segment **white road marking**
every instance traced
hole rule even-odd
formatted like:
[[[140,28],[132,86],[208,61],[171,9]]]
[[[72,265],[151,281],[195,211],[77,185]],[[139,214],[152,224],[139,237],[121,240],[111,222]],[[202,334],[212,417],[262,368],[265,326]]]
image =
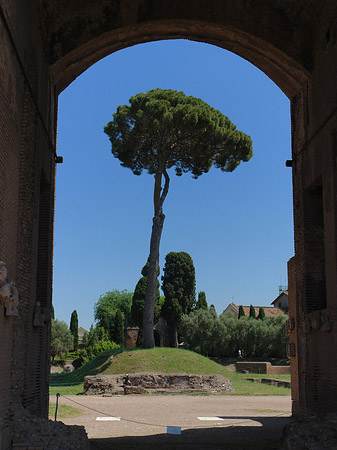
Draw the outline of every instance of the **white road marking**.
[[[96,417],[96,421],[120,421],[121,418],[119,417],[114,417],[104,416],[102,417]]]
[[[220,421],[225,420],[219,417],[197,417],[199,420],[204,421],[215,421],[222,420]]]

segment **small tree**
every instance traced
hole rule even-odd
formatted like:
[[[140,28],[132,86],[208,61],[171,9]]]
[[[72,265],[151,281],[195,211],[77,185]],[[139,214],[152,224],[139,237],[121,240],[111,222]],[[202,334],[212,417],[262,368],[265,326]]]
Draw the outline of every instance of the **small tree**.
[[[132,297],[132,293],[125,290],[120,291],[116,289],[115,290],[109,291],[102,295],[100,297],[94,306],[94,317],[98,325],[104,328],[108,335],[110,340],[113,340],[113,335],[114,319],[118,310],[123,314],[123,321],[127,322],[130,320]]]
[[[257,319],[262,320],[266,319],[265,318],[265,312],[263,308],[264,307],[259,307],[259,311]]]
[[[249,319],[250,318],[256,319],[256,313],[254,308],[253,305],[250,305]]]
[[[89,331],[87,345],[90,347],[100,343],[100,341],[104,341],[111,340],[111,338],[109,334],[106,329],[99,325],[95,326],[95,328],[92,324]]]
[[[73,337],[67,325],[64,321],[60,321],[56,319],[51,319],[51,355],[53,362],[55,359],[55,357],[67,352],[72,348],[73,344]]]
[[[208,308],[206,297],[206,295],[204,291],[200,291],[198,294],[198,299],[196,305],[196,309],[203,309],[207,310]]]
[[[239,308],[238,319],[242,318],[240,317],[245,317],[245,313],[242,305],[240,305]]]
[[[143,323],[144,333],[143,347],[148,348],[154,347],[153,324],[159,260],[159,249],[164,220],[163,205],[169,189],[170,178],[167,171],[174,166],[177,176],[190,171],[195,179],[209,171],[212,165],[226,172],[231,172],[243,161],[248,161],[252,155],[252,142],[250,137],[237,130],[227,117],[201,100],[173,90],[155,89],[129,98],[130,105],[122,105],[118,107],[112,121],[103,129],[110,139],[113,155],[121,161],[121,165],[132,170],[135,175],[140,175],[144,169],[155,178],[154,191],[154,215],[150,242],[149,265]]]
[[[70,331],[73,337],[73,350],[76,351],[78,350],[78,315],[76,310],[74,310],[71,315],[70,326]]]

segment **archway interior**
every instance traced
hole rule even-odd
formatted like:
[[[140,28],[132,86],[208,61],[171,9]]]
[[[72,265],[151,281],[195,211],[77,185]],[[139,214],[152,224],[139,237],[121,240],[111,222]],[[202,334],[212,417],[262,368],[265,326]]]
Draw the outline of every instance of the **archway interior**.
[[[183,90],[186,94],[199,97],[228,116],[239,129],[252,136],[255,156],[231,174],[224,174],[215,168],[195,181],[187,174],[180,178],[172,176],[171,188],[165,206],[166,217],[161,248],[161,268],[168,251],[186,251],[192,256],[196,269],[197,291],[204,290],[209,304],[213,303],[220,314],[231,300],[238,304],[270,305],[278,293],[278,284],[286,284],[286,262],[293,254],[293,237],[291,187],[291,172],[283,163],[291,156],[289,101],[276,85],[260,71],[239,57],[215,46],[182,40],[170,40],[138,45],[117,52],[97,63],[81,75],[59,96],[58,153],[64,157],[64,164],[58,167],[57,180],[54,275],[54,301],[56,316],[69,323],[71,311],[76,307],[81,325],[88,329],[93,319],[93,303],[106,291],[116,289],[133,291],[147,257],[153,208],[152,203],[153,178],[145,173],[138,177],[120,166],[110,153],[110,144],[102,129],[118,105],[127,103],[130,96],[156,87]]]

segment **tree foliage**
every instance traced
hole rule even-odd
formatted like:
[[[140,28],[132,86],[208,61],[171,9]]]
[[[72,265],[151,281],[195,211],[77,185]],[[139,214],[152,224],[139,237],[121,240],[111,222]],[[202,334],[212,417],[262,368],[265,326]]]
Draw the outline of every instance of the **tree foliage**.
[[[144,347],[154,347],[153,322],[159,260],[159,247],[164,222],[163,205],[168,192],[170,179],[168,170],[174,167],[177,176],[190,171],[195,179],[209,171],[212,165],[226,172],[231,172],[243,161],[248,161],[252,155],[252,145],[251,138],[237,129],[231,121],[219,111],[211,107],[200,99],[185,95],[184,93],[171,90],[155,89],[130,98],[129,105],[119,105],[113,116],[113,120],[107,124],[103,131],[109,136],[112,147],[112,154],[121,161],[121,165],[132,170],[134,174],[139,175],[145,170],[155,178],[154,195],[154,216],[150,244],[149,265],[143,323],[144,329]]]
[[[123,345],[124,343],[124,317],[121,311],[118,310],[115,315],[114,318],[112,341],[119,345]]]
[[[262,320],[266,319],[265,318],[265,312],[263,307],[259,307],[259,311],[257,319]]]
[[[195,306],[195,270],[192,258],[187,252],[171,252],[166,255],[162,279],[162,288],[165,299],[161,312],[162,315],[173,328],[175,334],[182,314],[189,314]],[[171,345],[175,345],[176,338],[173,336]]]
[[[240,318],[245,316],[245,314],[244,309],[242,305],[239,306],[238,318],[240,319]]]
[[[67,352],[72,349],[73,343],[73,337],[66,323],[62,321],[55,319],[51,319],[51,356],[54,361],[55,357]]]
[[[198,299],[196,303],[196,309],[203,309],[207,310],[208,308],[207,300],[206,299],[206,295],[204,291],[200,291],[198,294]]]
[[[217,314],[214,304],[211,304],[208,309],[209,312],[212,316],[216,318],[218,317]]]
[[[253,305],[250,305],[249,318],[257,319],[256,318],[256,314],[255,309]]]
[[[82,347],[79,352],[79,356],[73,363],[76,368],[85,363],[95,358],[99,354],[106,350],[113,349],[121,346],[110,339],[109,333],[106,329],[99,325],[95,326],[91,325],[89,333],[85,333],[83,338]],[[114,327],[111,328],[114,329]]]
[[[73,337],[73,350],[76,351],[78,350],[78,315],[76,310],[74,310],[71,315],[70,326],[70,331]]]
[[[130,320],[132,299],[132,293],[125,290],[120,291],[115,289],[100,296],[99,300],[94,304],[94,317],[98,326],[102,327],[106,331],[108,339],[114,341],[115,332],[114,328],[116,323],[115,316],[118,311],[121,313],[123,322],[129,322]]]
[[[187,349],[193,350],[206,356],[219,357],[236,357],[239,349],[244,351],[245,356],[250,357],[258,357],[265,358],[278,357],[282,358],[286,356],[286,346],[289,340],[285,325],[288,316],[281,316],[274,318],[267,318],[264,320],[250,320],[246,317],[238,319],[229,314],[223,314],[219,317],[214,316],[210,311],[200,309],[191,312],[189,315],[183,315],[180,322],[179,332]]]

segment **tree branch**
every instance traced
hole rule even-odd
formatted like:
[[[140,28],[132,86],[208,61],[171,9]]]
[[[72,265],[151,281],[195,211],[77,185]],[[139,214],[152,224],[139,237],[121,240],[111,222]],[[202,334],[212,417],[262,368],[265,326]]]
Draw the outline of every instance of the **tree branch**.
[[[168,174],[166,170],[167,169],[164,169],[163,174],[165,178],[165,183],[162,194],[160,198],[160,207],[162,208],[164,202],[168,192],[169,188],[170,179]]]
[[[154,197],[154,215],[157,216],[160,214],[162,206],[161,197],[161,188],[162,172],[158,171],[155,175]]]

